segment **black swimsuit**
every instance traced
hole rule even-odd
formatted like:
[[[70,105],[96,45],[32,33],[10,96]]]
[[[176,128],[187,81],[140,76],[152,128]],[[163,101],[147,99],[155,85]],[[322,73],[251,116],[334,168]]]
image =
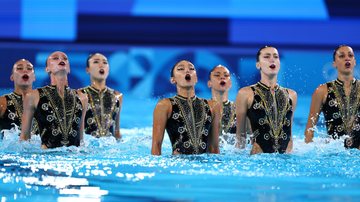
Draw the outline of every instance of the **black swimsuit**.
[[[360,144],[360,83],[358,80],[354,79],[352,83],[350,95],[346,96],[343,86],[343,82],[338,79],[331,82],[326,83],[328,90],[328,95],[324,104],[322,107],[322,111],[324,115],[325,120],[328,134],[334,139],[337,139],[345,135],[349,136],[345,139],[344,146],[347,148],[358,148]]]
[[[254,140],[261,148],[264,153],[272,153],[274,152],[285,153],[291,137],[291,122],[293,111],[292,106],[292,102],[289,96],[288,90],[280,86],[276,86],[274,94],[272,94],[269,87],[259,81],[257,84],[250,86],[254,93],[254,100],[251,107],[247,112],[251,125]]]
[[[170,118],[167,120],[166,129],[172,144],[173,151],[177,151],[182,154],[197,154],[206,153],[208,148],[208,138],[211,132],[211,126],[212,120],[211,111],[209,106],[207,100],[196,97],[194,97],[189,100],[186,98],[177,95],[169,99],[172,105],[172,112]]]
[[[232,102],[228,100],[224,102],[223,101],[223,105],[222,124],[222,131],[225,133],[230,133],[235,134],[236,132],[236,119],[235,104]]]
[[[39,93],[39,102],[35,111],[34,116],[38,121],[42,144],[48,148],[52,148],[64,146],[72,146],[70,145],[79,146],[80,144],[80,130],[82,111],[82,104],[78,95],[76,91],[67,87],[65,88],[64,97],[65,98],[61,98],[57,91],[56,86],[46,86],[38,89]]]
[[[115,126],[116,118],[120,108],[120,103],[118,98],[113,89],[105,88],[102,92],[90,86],[89,86],[81,89],[82,92],[87,94],[88,98],[88,108],[86,112],[85,121],[85,133],[97,137],[107,136],[111,136],[115,135]]]
[[[7,107],[3,116],[4,117],[0,119],[0,130],[5,129],[9,130],[10,129],[14,127],[14,124],[19,127],[20,130],[21,128],[21,120],[23,112],[23,103],[22,96],[17,94],[14,92],[4,95],[5,99],[6,97]],[[32,124],[32,134],[38,134],[38,126],[37,122],[34,118]]]

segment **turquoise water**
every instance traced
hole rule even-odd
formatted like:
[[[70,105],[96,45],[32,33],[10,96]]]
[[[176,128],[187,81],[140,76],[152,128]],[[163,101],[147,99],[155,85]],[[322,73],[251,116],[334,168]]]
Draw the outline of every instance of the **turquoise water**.
[[[359,160],[360,150],[344,150],[342,140],[336,141],[326,139],[322,125],[318,126],[317,136],[314,143],[308,144],[303,143],[303,133],[310,100],[307,96],[299,99],[298,107],[295,114],[293,131],[294,139],[294,150],[292,154],[281,155],[277,154],[262,154],[250,156],[250,145],[244,150],[236,150],[232,144],[221,143],[221,155],[177,156],[171,156],[170,140],[165,136],[162,156],[150,156],[151,142],[151,130],[152,112],[156,101],[148,99],[125,98],[123,110],[121,116],[121,131],[124,137],[119,143],[112,137],[96,139],[90,136],[85,136],[85,145],[80,147],[59,148],[45,151],[40,149],[40,139],[34,138],[29,142],[19,143],[17,135],[19,131],[8,131],[0,145],[0,201],[98,201],[258,201],[358,201],[360,184]],[[230,135],[226,138],[234,138]]]

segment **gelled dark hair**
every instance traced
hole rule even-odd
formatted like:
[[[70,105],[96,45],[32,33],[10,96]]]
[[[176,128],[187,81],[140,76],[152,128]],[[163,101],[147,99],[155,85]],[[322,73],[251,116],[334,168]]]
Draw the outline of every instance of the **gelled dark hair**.
[[[210,81],[211,77],[211,73],[218,67],[223,67],[228,68],[223,65],[219,64],[219,65],[214,66],[210,71],[208,75]]]
[[[51,55],[55,53],[55,52],[59,52],[63,53],[67,56],[64,52],[60,51],[55,51],[51,53],[47,58],[45,62],[45,67],[49,66],[48,65],[47,63]]]
[[[180,62],[185,61],[191,63],[190,61],[186,60],[181,60],[176,63],[175,64],[171,69],[170,76],[173,77],[174,75],[174,70],[175,68]]]
[[[89,55],[86,61],[86,67],[89,67],[89,60],[94,56],[97,54],[103,55],[103,54],[96,52],[97,53],[93,53]]]
[[[256,62],[259,62],[260,55],[262,50],[266,48],[276,48],[272,46],[264,46],[262,47],[258,50],[258,51],[256,55]]]
[[[350,47],[350,46],[343,44],[341,45],[339,45],[338,48],[337,46],[335,50],[334,48],[333,57],[333,61],[335,61],[336,54],[339,49],[343,47]]]
[[[31,64],[32,65],[33,65],[29,60],[22,58],[20,59],[18,59],[13,65],[12,72],[11,72],[13,75],[14,71],[15,64],[19,62],[19,61],[23,61],[22,60],[27,62]],[[35,72],[35,68],[33,66],[33,68]]]

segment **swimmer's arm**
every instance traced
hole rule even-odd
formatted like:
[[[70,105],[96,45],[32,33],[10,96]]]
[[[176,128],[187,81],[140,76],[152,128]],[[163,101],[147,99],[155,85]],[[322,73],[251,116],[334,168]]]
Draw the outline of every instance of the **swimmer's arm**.
[[[122,94],[118,92],[116,92],[116,95],[119,101],[119,110],[116,116],[115,125],[115,134],[114,134],[116,139],[119,140],[121,139],[120,126],[120,115],[122,106],[123,94]]]
[[[20,140],[27,140],[31,138],[31,130],[32,122],[36,108],[37,105],[39,101],[39,94],[38,90],[32,90],[32,91],[28,93],[24,96],[23,107],[22,123],[21,127],[21,131]]]
[[[290,140],[286,149],[285,153],[291,153],[293,149],[293,139],[291,135]]]
[[[167,121],[171,113],[172,107],[169,99],[164,99],[160,101],[159,101],[154,110],[153,117],[153,124],[152,139],[152,143],[151,154],[154,155],[161,155],[161,149],[164,136],[165,129]]]
[[[293,90],[289,89],[289,95],[292,102],[293,113],[291,119],[291,123],[293,123],[293,119],[295,111],[297,104],[297,93]],[[286,151],[286,153],[290,153],[292,151],[293,147],[293,139],[291,135]]]
[[[209,102],[210,107],[212,112],[212,120],[211,127],[210,136],[208,144],[209,145],[208,150],[208,152],[217,154],[220,153],[219,146],[219,141],[220,125],[220,121],[221,117],[220,112],[220,108],[222,107],[221,103],[217,102]]]
[[[1,96],[0,99],[0,117],[1,119],[4,115],[7,107],[7,102],[5,97],[3,96]]]
[[[245,148],[246,138],[246,132],[247,112],[249,104],[249,100],[253,100],[253,95],[252,91],[250,87],[245,87],[241,89],[240,89],[236,97],[236,105],[235,110],[236,108],[236,147],[241,149]]]
[[[80,137],[80,141],[83,142],[84,125],[84,123],[87,107],[88,109],[88,99],[87,95],[83,93],[79,90],[77,92],[79,97],[82,104],[82,113],[80,125],[80,131],[79,129]]]
[[[308,120],[306,125],[305,134],[305,142],[308,143],[313,141],[314,133],[313,127],[316,126],[321,110],[322,106],[326,99],[327,93],[327,86],[325,85],[320,85],[315,91],[312,96],[312,98]]]

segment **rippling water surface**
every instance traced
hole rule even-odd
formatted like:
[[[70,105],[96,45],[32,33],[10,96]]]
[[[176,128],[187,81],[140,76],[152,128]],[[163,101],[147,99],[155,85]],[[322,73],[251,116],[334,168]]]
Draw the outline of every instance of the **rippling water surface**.
[[[19,143],[18,136],[19,130],[7,131],[4,138],[0,143],[0,201],[77,201],[126,201],[130,200],[145,201],[152,201],[156,200],[165,201],[226,201],[358,201],[360,184],[359,160],[360,150],[344,150],[342,141],[330,141],[323,137],[322,132],[318,131],[318,136],[312,144],[303,143],[303,127],[305,120],[305,114],[295,118],[294,133],[294,150],[292,154],[264,154],[249,156],[250,146],[243,150],[234,149],[233,145],[222,142],[220,155],[172,156],[169,138],[165,136],[162,156],[150,156],[151,138],[151,127],[148,126],[150,118],[140,121],[134,118],[124,122],[122,130],[123,138],[119,143],[112,137],[98,139],[85,135],[85,145],[78,147],[58,148],[44,151],[40,149],[40,141],[38,137],[32,138],[30,142]],[[125,110],[123,118],[134,112]],[[152,113],[152,101],[147,113]],[[140,123],[141,127],[128,127]],[[228,139],[234,138],[229,134]]]

